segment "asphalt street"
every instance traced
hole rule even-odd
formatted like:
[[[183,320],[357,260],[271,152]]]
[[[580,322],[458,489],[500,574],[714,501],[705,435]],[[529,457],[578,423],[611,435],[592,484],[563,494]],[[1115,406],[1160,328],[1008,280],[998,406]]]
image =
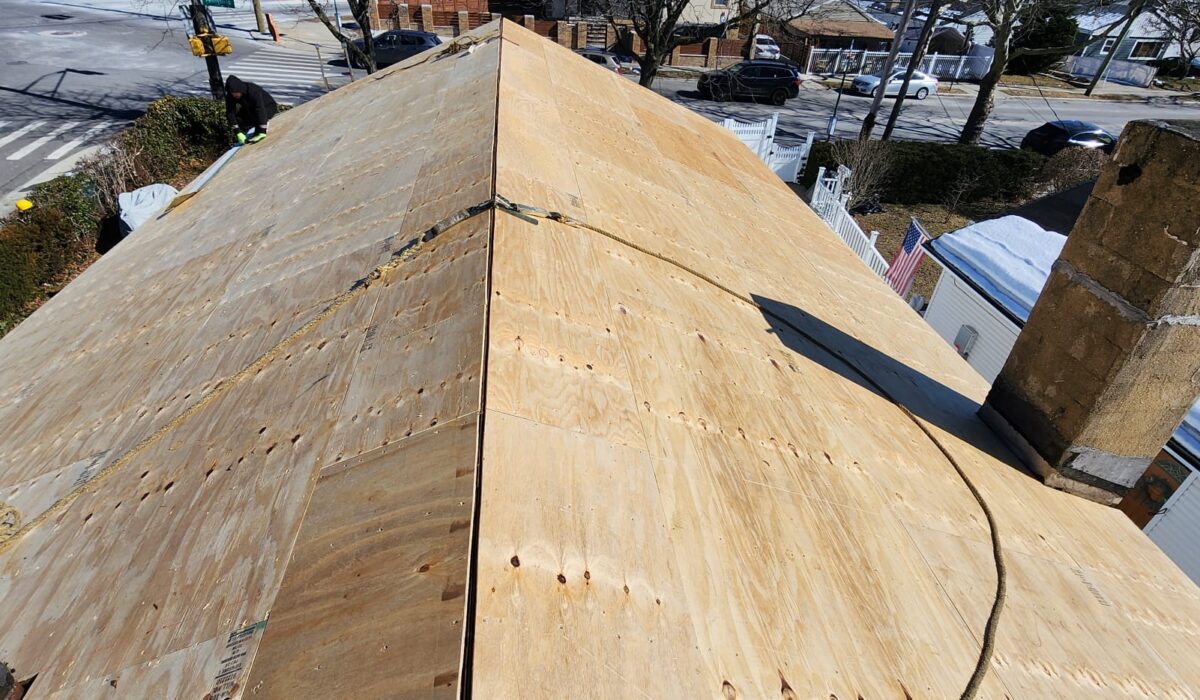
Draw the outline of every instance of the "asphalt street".
[[[1185,105],[1132,103],[1086,99],[1052,99],[1000,96],[986,127],[982,144],[994,147],[1017,147],[1025,133],[1046,121],[1057,119],[1078,119],[1093,122],[1116,134],[1132,119],[1200,119],[1200,104]],[[695,80],[659,78],[654,85],[655,91],[716,121],[731,117],[747,122],[763,120],[776,111],[780,112],[778,139],[784,143],[801,142],[811,129],[822,140],[838,97],[838,91],[820,88],[802,89],[798,97],[790,100],[782,107],[743,101],[719,103],[701,99],[695,91]],[[934,95],[922,101],[909,98],[904,103],[895,133],[897,139],[955,141],[973,105],[974,95]],[[837,137],[853,137],[857,135],[871,104],[869,97],[847,93],[842,95],[838,109]],[[894,100],[885,99],[875,134],[880,135]]]
[[[186,43],[188,26],[173,0],[0,0],[0,194],[13,192],[41,173],[59,171],[143,112],[149,102],[164,95],[207,94],[207,77],[202,60],[191,56]],[[235,53],[221,60],[225,75],[234,73],[266,87],[283,102],[299,103],[324,93],[326,79],[335,88],[346,81],[344,73],[331,64],[328,50],[320,62],[304,40],[281,47],[254,33],[254,19],[249,0],[238,0],[236,9],[212,8],[219,29],[231,38]],[[1048,100],[1008,97],[999,100],[983,141],[996,147],[1015,147],[1025,132],[1048,119],[1061,117],[1091,120],[1117,133],[1132,118],[1200,118],[1200,108],[1084,100]],[[761,120],[777,109],[781,112],[780,142],[801,141],[810,129],[822,137],[839,93],[819,88],[806,90],[782,108],[744,102],[715,103],[698,99],[694,80],[659,79],[654,90],[713,119]],[[898,138],[954,141],[971,106],[971,97],[953,95],[906,102]],[[869,105],[869,98],[844,94],[839,105],[838,136],[854,136]],[[295,0],[264,0],[264,5],[279,18],[297,20],[300,4]]]
[[[102,142],[143,112],[148,103],[164,95],[208,94],[207,74],[203,60],[192,56],[187,46],[188,21],[184,20],[175,1],[159,0],[0,0],[0,175],[0,194],[16,191],[41,172],[77,157],[89,147]],[[297,103],[324,93],[321,67],[312,53],[282,48],[252,33],[254,19],[249,2],[238,2],[238,10],[212,9],[220,31],[230,37],[235,53],[222,59],[224,75],[234,72],[266,87],[282,102]],[[335,85],[340,84],[334,70],[326,68]]]

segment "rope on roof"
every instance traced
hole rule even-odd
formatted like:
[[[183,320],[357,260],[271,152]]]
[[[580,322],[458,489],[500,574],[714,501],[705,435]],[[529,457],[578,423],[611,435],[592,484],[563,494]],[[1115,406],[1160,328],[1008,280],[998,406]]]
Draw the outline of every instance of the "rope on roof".
[[[975,697],[990,664],[999,622],[1006,596],[1006,566],[998,528],[991,508],[966,472],[945,446],[921,420],[874,379],[838,350],[827,345],[794,323],[742,293],[736,291],[706,274],[613,233],[561,213],[527,205],[513,203],[498,195],[495,199],[498,208],[527,221],[540,218],[591,231],[627,247],[671,265],[705,282],[732,297],[771,317],[841,361],[875,390],[903,412],[935,446],[952,466],[981,509],[988,524],[997,579],[995,596],[985,627],[980,651],[972,674],[961,696],[960,700],[970,700]]]

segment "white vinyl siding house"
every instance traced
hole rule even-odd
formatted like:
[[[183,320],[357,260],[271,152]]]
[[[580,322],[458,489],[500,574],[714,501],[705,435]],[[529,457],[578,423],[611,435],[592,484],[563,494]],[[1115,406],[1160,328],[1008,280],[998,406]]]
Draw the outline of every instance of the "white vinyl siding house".
[[[1021,216],[1009,216],[970,225],[924,244],[931,257],[943,269],[923,316],[939,335],[958,350],[971,367],[991,383],[1000,373],[1066,239]],[[1144,530],[1182,570],[1200,585],[1200,487],[1200,475],[1192,465],[1200,465],[1200,402],[1196,403],[1165,449],[1190,473]],[[972,339],[966,353],[955,341],[964,338]]]
[[[966,325],[972,327],[977,333],[974,345],[964,356],[970,366],[990,382],[999,374],[1016,341],[1020,329],[1014,322],[998,310],[966,281],[957,275],[944,273],[939,278],[925,314],[925,320],[944,338],[952,343]]]
[[[1200,584],[1200,548],[1197,544],[1197,535],[1200,531],[1200,472],[1191,471],[1189,475],[1143,531],[1194,581]],[[1178,459],[1180,455],[1168,445],[1166,450]]]
[[[1077,16],[1078,28],[1076,45],[1091,42],[1078,51],[1077,55],[1088,57],[1102,57],[1111,54],[1114,60],[1142,62],[1179,55],[1179,50],[1163,33],[1152,11],[1145,11],[1136,18],[1126,38],[1118,45],[1117,40],[1123,27],[1121,23],[1126,9],[1122,6],[1113,7]],[[1098,40],[1101,35],[1107,35],[1106,39]]]

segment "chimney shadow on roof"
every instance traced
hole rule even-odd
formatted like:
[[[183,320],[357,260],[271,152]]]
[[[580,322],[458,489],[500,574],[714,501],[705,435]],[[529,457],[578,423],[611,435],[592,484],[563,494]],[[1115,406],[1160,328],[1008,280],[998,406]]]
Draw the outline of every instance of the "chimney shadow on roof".
[[[981,404],[938,381],[795,306],[752,293],[770,327],[766,331],[775,335],[784,346],[855,384],[901,406],[930,424],[985,452],[1031,478],[1036,478],[976,415]],[[860,427],[869,429],[878,416],[864,416]],[[804,332],[799,334],[792,326]]]

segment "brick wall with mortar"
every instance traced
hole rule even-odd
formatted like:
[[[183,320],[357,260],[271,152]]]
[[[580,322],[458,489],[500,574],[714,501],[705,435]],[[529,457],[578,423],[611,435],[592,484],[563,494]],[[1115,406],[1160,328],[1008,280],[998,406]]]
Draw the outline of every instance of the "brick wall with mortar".
[[[1022,451],[1028,463],[1048,484],[1102,502],[1113,504],[1137,481],[1200,393],[1200,121],[1142,121],[1129,124],[1072,232],[981,413]]]

